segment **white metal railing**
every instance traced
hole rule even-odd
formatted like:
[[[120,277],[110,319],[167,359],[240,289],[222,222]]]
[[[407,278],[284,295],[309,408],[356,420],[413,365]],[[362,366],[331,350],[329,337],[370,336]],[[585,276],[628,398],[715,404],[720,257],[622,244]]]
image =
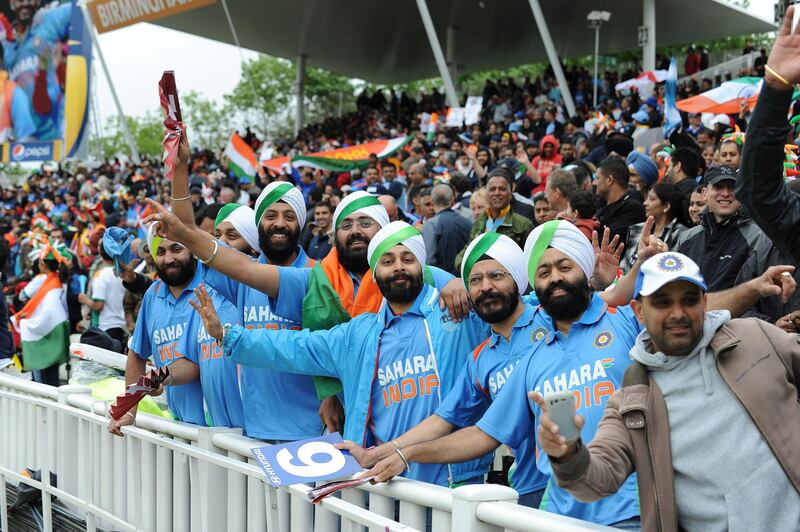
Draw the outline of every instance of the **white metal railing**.
[[[720,75],[724,83],[726,74],[731,74],[732,79],[738,78],[743,69],[751,70],[754,65],[755,58],[759,56],[761,52],[754,52],[739,56],[715,65],[704,70],[696,72],[695,74],[684,76],[678,79],[678,84],[686,83],[693,79],[699,82],[706,78],[712,79],[712,84],[716,76]],[[755,75],[753,74],[744,74],[747,75]]]
[[[89,532],[99,528],[132,531],[204,531],[335,532],[425,530],[429,514],[433,531],[481,532],[515,530],[534,532],[600,530],[612,529],[516,505],[517,493],[510,488],[494,485],[463,486],[454,490],[405,479],[343,491],[340,498],[331,496],[315,507],[307,498],[308,485],[295,485],[277,489],[265,482],[261,469],[255,463],[249,450],[264,443],[244,437],[239,429],[204,428],[139,413],[136,426],[123,428],[124,439],[107,433],[107,404],[93,399],[87,387],[71,385],[56,388],[0,374],[0,528],[9,531],[6,483],[23,483],[54,497],[73,514],[86,521]],[[42,508],[45,530],[52,530],[52,501],[43,496]],[[41,483],[19,474],[25,468],[42,470]],[[50,472],[57,473],[57,487],[50,485]]]

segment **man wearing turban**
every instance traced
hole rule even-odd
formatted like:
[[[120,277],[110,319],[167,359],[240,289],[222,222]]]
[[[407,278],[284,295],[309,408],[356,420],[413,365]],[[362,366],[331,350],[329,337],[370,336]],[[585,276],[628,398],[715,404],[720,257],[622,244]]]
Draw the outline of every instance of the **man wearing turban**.
[[[420,231],[403,221],[388,223],[370,239],[367,255],[370,272],[384,300],[377,313],[364,313],[328,330],[279,331],[249,330],[237,325],[230,327],[221,326],[213,306],[200,292],[201,313],[209,334],[221,341],[225,356],[242,365],[332,377],[340,379],[344,387],[345,437],[366,446],[391,441],[431,415],[454,384],[472,349],[488,331],[485,325],[473,315],[457,324],[439,307],[437,290],[424,282],[425,248]],[[408,473],[409,478],[445,486],[481,480],[491,462],[491,453],[460,464],[414,464]]]

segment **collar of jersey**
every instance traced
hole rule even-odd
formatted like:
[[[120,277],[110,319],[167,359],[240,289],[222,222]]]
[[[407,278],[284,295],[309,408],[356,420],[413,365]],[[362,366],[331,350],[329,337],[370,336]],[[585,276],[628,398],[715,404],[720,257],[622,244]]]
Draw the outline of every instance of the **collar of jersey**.
[[[422,289],[410,308],[404,313],[398,316],[394,315],[389,305],[384,300],[385,304],[383,306],[383,313],[384,327],[386,328],[391,324],[392,320],[400,316],[412,315],[420,317],[424,317],[424,315],[421,308],[423,303],[430,295],[431,286],[424,284]]]
[[[529,305],[521,302],[524,308],[523,313],[520,315],[512,328],[511,337],[517,334],[516,330],[528,327],[533,322],[536,309]],[[497,333],[492,329],[489,343],[489,347],[494,347],[500,339],[501,335]]]
[[[182,293],[187,291],[192,291],[199,286],[204,279],[204,270],[198,260],[195,273],[192,279]],[[156,296],[165,299],[173,295],[172,294],[167,285],[162,281],[164,289],[156,291]]]
[[[601,299],[597,293],[593,293],[588,309],[583,314],[580,319],[573,323],[588,326],[596,324],[601,319],[609,307],[602,298]],[[550,344],[555,340],[556,336],[555,332],[556,328],[554,320],[540,305],[535,311],[542,312],[549,325],[549,329],[545,338],[545,343]]]
[[[296,267],[294,268],[306,267],[308,261],[308,257],[302,247],[298,245],[297,248],[297,256],[295,260],[289,267]],[[259,255],[258,262],[264,264],[270,264],[263,252]]]

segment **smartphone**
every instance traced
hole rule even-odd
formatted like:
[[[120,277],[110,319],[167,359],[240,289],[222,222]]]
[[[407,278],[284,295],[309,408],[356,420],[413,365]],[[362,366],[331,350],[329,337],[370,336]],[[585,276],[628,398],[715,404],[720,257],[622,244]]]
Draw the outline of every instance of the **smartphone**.
[[[549,418],[558,426],[560,432],[568,442],[572,442],[578,439],[580,433],[574,422],[574,418],[576,414],[575,401],[575,397],[573,393],[568,391],[549,393],[545,398],[547,405]]]

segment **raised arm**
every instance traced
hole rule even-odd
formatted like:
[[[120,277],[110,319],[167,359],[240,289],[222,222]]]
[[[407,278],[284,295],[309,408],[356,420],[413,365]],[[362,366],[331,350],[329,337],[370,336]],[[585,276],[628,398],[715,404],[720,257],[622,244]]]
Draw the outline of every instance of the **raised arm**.
[[[189,176],[189,165],[190,151],[185,128],[181,133],[177,161],[173,176],[171,205],[173,211],[180,221],[188,227],[195,227],[193,207],[190,199]],[[210,238],[210,234],[204,233]]]
[[[260,329],[249,330],[237,324],[226,329],[222,326],[212,301],[203,285],[193,291],[198,300],[189,302],[200,315],[206,330],[210,336],[222,342],[223,355],[244,366],[268,368],[302,374],[342,378],[337,366],[340,361],[343,366],[352,367],[356,355],[348,352],[347,326],[352,322],[336,326],[332,329],[312,332],[307,329],[301,331]],[[350,360],[338,360],[338,354]]]
[[[214,239],[209,239],[209,235],[195,226],[187,226],[173,213],[171,213],[159,203],[148,199],[155,212],[146,218],[144,223],[149,223],[155,221],[159,222],[158,231],[160,235],[180,243],[187,247],[194,256],[207,262],[208,266],[235,280],[262,292],[273,298],[277,298],[279,290],[279,272],[276,266],[257,263],[248,256],[236,250],[220,245]]]
[[[736,196],[759,227],[783,250],[800,261],[800,197],[789,190],[783,178],[784,148],[791,130],[787,118],[794,87],[800,80],[800,25],[793,32],[791,27],[795,6],[791,6],[787,11],[778,35],[769,56],[763,85],[747,131],[736,187]]]
[[[763,275],[727,290],[708,294],[707,310],[729,310],[733,317],[738,317],[757,302],[761,297],[780,296],[783,303],[787,302],[796,289],[797,285],[792,275],[796,267],[788,265],[770,266]]]

